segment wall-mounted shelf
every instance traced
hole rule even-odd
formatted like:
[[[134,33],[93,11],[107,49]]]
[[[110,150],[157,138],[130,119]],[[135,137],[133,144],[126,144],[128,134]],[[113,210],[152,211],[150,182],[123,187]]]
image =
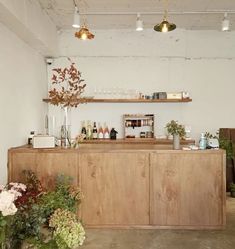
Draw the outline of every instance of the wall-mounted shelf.
[[[183,99],[101,99],[89,98],[85,98],[85,101],[84,99],[80,102],[91,103],[181,103],[190,102],[193,100],[189,98]],[[48,97],[47,99],[43,99],[43,101],[48,103],[49,101]]]

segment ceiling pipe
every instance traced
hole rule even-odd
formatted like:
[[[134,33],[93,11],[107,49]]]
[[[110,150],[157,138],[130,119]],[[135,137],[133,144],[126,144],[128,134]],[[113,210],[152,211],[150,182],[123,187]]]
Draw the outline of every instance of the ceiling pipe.
[[[209,10],[207,11],[168,11],[168,14],[171,15],[179,15],[196,14],[224,14],[225,12],[229,14],[235,14],[235,10]],[[136,16],[136,13],[138,12],[85,12],[80,12],[80,15],[132,15]],[[163,15],[164,11],[145,12],[143,12],[141,11],[137,13],[139,13],[142,15]]]

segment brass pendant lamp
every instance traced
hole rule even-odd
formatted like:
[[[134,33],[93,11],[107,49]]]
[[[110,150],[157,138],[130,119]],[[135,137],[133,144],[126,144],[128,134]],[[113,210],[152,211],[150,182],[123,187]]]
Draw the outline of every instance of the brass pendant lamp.
[[[167,6],[166,5],[165,10],[163,20],[160,24],[156,24],[154,27],[154,30],[160,32],[168,32],[172,31],[176,29],[176,25],[173,23],[168,22],[167,18],[168,14]],[[169,0],[165,0],[165,4],[167,5],[168,1]]]
[[[95,36],[89,31],[88,27],[84,24],[79,31],[75,33],[75,37],[76,37],[82,40],[88,40],[88,39],[90,40],[94,38]]]
[[[73,0],[75,8],[74,16],[74,20],[73,27],[76,28],[80,28],[80,30],[76,32],[75,33],[75,37],[82,40],[90,40],[94,38],[95,37],[94,34],[91,33],[88,27],[85,23],[86,23],[85,19],[87,18],[83,17],[83,24],[81,28],[80,27],[80,16],[77,4],[75,0]]]

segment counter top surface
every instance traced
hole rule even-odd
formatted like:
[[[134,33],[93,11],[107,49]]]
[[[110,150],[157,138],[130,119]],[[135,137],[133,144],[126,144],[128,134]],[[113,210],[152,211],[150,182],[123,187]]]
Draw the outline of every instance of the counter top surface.
[[[38,149],[31,147],[33,146],[26,145],[18,147],[11,148],[10,151],[14,151],[16,150],[19,152],[44,152],[65,153],[69,153],[102,152],[133,152],[137,151],[150,152],[160,153],[164,152],[171,153],[225,153],[225,151],[220,149],[195,150],[173,150],[171,145],[164,145],[142,144],[80,144],[78,148],[64,148],[60,147],[50,148],[44,148]]]

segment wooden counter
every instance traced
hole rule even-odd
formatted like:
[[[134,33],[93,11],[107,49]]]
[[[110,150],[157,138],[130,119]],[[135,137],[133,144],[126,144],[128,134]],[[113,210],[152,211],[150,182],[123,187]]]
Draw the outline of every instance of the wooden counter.
[[[128,228],[132,227],[151,228],[201,229],[222,229],[225,225],[225,154],[223,150],[188,151],[176,150],[171,150],[169,145],[134,144],[83,144],[77,149],[34,149],[25,147],[13,148],[9,150],[8,175],[10,181],[20,181],[22,169],[30,169],[36,172],[44,185],[48,187],[52,185],[53,176],[59,173],[63,173],[73,177],[74,183],[81,187],[84,197],[79,214],[87,227],[117,227]]]

